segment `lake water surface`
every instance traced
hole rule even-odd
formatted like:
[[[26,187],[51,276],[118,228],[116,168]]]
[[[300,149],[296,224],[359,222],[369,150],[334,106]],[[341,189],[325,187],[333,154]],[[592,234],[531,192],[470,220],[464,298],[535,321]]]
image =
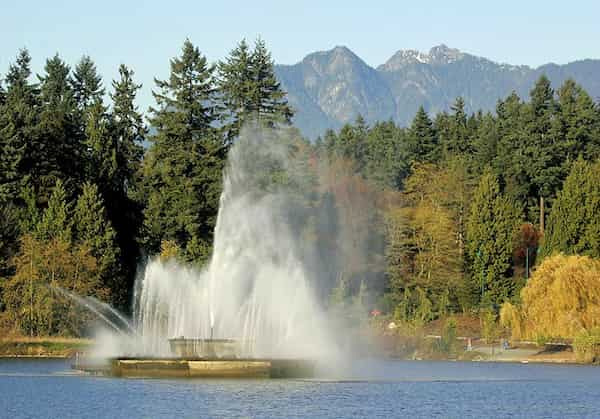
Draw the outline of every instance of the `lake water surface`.
[[[343,367],[337,379],[329,378],[310,380],[148,380],[107,378],[77,375],[71,371],[69,360],[26,360],[0,359],[0,418],[71,418],[106,417],[110,418],[219,417],[462,417],[600,417],[600,368],[589,366],[459,362],[361,361]]]

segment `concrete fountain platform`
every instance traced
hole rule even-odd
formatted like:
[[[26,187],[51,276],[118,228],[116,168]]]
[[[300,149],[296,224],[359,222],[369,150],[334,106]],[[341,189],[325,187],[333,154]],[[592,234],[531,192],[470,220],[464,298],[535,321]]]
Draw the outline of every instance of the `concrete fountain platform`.
[[[110,360],[110,375],[117,377],[160,378],[166,377],[171,378],[306,378],[314,376],[315,362],[309,360],[287,359],[218,359],[196,358],[189,359],[175,358],[120,358]]]
[[[73,368],[90,374],[118,377],[153,378],[308,378],[314,376],[315,368],[315,361],[303,359],[275,359],[243,358],[236,356],[240,349],[240,341],[231,339],[202,339],[181,337],[168,340],[174,357],[121,357],[110,359],[104,362],[92,362],[76,358]]]

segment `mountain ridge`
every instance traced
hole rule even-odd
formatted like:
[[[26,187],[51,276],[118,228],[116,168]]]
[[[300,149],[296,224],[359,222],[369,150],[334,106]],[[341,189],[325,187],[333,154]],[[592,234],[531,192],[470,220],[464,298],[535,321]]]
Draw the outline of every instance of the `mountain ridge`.
[[[451,105],[458,96],[464,97],[467,111],[493,111],[498,100],[515,91],[525,100],[538,77],[546,73],[556,90],[567,78],[572,78],[586,89],[594,99],[600,97],[600,60],[587,58],[573,61],[566,64],[547,63],[536,67],[501,63],[440,44],[425,52],[412,49],[399,49],[383,64],[373,68],[346,46],[336,46],[330,50],[318,51],[309,54],[296,64],[275,65],[276,74],[284,90],[288,92],[289,103],[297,111],[293,122],[308,138],[315,138],[328,129],[336,129],[362,115],[368,123],[390,119],[401,125],[409,125],[419,106],[423,106],[431,114],[449,110]]]

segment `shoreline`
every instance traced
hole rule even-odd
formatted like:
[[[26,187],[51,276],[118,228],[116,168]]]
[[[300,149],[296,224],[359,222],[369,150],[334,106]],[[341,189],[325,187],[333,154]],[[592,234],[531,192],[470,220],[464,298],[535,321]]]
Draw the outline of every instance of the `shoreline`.
[[[509,349],[503,349],[497,346],[481,345],[475,345],[472,351],[460,351],[454,356],[450,356],[440,353],[429,353],[418,350],[410,354],[404,352],[404,357],[400,354],[383,353],[379,354],[382,359],[413,361],[442,361],[516,363],[524,364],[535,363],[580,365],[599,365],[594,363],[577,360],[571,348],[567,348],[560,350],[549,350],[537,347],[517,347]],[[90,339],[51,337],[13,337],[0,339],[0,359],[67,359],[74,358],[79,353],[85,352],[95,343]]]
[[[0,359],[68,359],[73,357],[79,352],[87,350],[94,343],[90,339],[55,337],[28,337],[17,336],[13,337],[5,338],[0,339]]]
[[[578,360],[572,350],[568,350],[548,352],[549,351],[526,349],[528,350],[516,349],[512,349],[501,351],[497,353],[483,352],[481,348],[470,353],[464,352],[455,357],[447,357],[439,354],[431,356],[415,354],[413,357],[397,358],[398,359],[422,361],[437,361],[479,362],[502,363],[535,364],[558,364],[581,365],[598,365],[597,363],[591,362],[586,362]]]
[[[11,354],[0,354],[0,360],[5,359],[69,359],[73,358],[73,355],[42,355],[44,354],[36,355]]]
[[[511,358],[501,358],[491,359],[483,357],[477,357],[470,359],[450,358],[434,357],[426,357],[408,358],[384,356],[381,359],[397,361],[432,362],[470,362],[493,363],[532,364],[550,364],[573,365],[600,366],[595,363],[588,363],[569,358],[535,357]],[[22,359],[57,360],[64,360],[76,358],[75,352],[67,354],[14,354],[6,353],[0,354],[0,360]]]

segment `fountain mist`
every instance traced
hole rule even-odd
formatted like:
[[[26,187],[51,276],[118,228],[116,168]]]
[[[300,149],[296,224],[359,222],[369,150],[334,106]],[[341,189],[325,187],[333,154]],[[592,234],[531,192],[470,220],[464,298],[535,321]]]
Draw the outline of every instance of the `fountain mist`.
[[[295,202],[298,197],[282,178],[292,179],[295,175],[295,163],[289,156],[289,143],[286,131],[246,129],[229,152],[215,233],[212,258],[206,267],[200,271],[171,262],[162,263],[157,257],[150,261],[136,287],[134,318],[141,343],[136,350],[138,354],[153,355],[169,355],[168,339],[177,337],[196,338],[235,339],[241,342],[241,356],[256,357],[312,357],[329,355],[332,348],[325,316],[315,297],[312,285],[317,270],[303,257],[295,227],[297,210]]]

